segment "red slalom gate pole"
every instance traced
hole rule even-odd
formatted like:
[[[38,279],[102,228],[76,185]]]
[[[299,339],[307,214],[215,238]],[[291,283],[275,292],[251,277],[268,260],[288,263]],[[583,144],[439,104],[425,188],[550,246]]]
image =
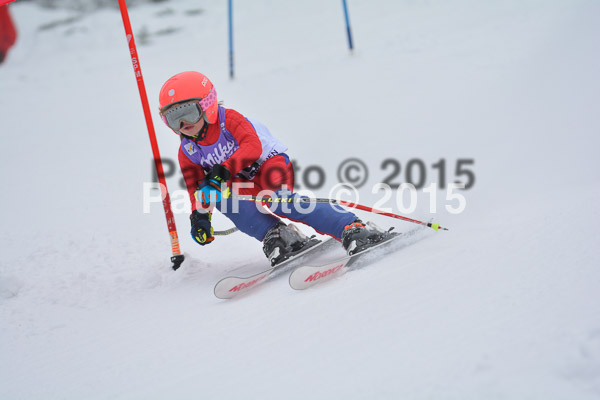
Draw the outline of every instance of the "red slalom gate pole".
[[[160,183],[161,195],[163,199],[163,205],[169,232],[171,239],[172,254],[171,261],[173,262],[172,269],[177,270],[184,260],[184,256],[181,252],[173,213],[171,208],[171,204],[157,141],[152,119],[146,91],[133,34],[129,18],[127,7],[125,0],[118,0],[129,48],[135,76],[137,81],[139,91],[144,113],[155,164],[158,178]]]

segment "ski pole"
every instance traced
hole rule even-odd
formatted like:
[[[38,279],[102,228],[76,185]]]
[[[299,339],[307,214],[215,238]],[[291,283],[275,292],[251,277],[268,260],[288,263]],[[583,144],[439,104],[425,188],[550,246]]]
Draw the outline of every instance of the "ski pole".
[[[422,225],[429,227],[435,230],[436,232],[440,230],[448,230],[446,227],[441,227],[439,223],[429,223],[406,217],[396,214],[387,212],[362,205],[346,201],[324,198],[292,197],[279,198],[250,196],[251,195],[231,195],[233,199],[253,201],[263,203],[328,203],[353,208],[398,219],[405,221]]]
[[[184,256],[181,252],[173,213],[171,207],[170,197],[166,182],[157,141],[147,97],[145,86],[132,30],[125,0],[118,0],[129,48],[134,71],[137,82],[144,113],[158,178],[160,183],[161,193],[163,200],[163,205],[171,241],[172,255],[171,259],[173,270],[177,270],[184,260]]]
[[[233,227],[225,230],[214,231],[213,233],[213,236],[226,236],[236,232],[239,230],[237,227]]]

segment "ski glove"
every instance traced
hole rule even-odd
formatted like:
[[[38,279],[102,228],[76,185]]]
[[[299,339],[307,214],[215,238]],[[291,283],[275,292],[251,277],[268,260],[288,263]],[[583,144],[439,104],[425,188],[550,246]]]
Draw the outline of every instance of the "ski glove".
[[[207,212],[206,213],[202,213],[195,209],[190,216],[191,224],[191,236],[198,244],[203,245],[211,243],[214,239],[213,233],[214,231],[211,225],[211,214]]]
[[[216,203],[221,201],[222,193],[221,189],[224,184],[231,179],[231,173],[227,168],[217,163],[212,169],[199,186],[198,190],[195,193],[195,197],[201,204],[202,208],[208,208],[211,203]],[[229,190],[227,187],[223,194],[226,199],[229,195]]]

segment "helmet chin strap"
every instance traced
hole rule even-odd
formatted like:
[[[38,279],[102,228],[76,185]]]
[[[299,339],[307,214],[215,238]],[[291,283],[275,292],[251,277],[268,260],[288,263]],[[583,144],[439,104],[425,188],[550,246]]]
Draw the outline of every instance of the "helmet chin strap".
[[[208,128],[208,123],[205,123],[200,130],[197,136],[195,137],[188,136],[180,132],[180,135],[191,140],[192,140],[196,143],[205,139]]]

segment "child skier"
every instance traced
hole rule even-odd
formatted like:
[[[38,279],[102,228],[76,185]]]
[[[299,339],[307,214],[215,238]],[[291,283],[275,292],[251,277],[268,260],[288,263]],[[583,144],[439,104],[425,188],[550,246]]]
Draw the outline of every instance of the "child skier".
[[[211,216],[215,207],[230,219],[239,230],[263,242],[263,251],[273,266],[282,261],[292,252],[299,251],[308,241],[295,226],[285,224],[278,216],[307,224],[320,233],[329,235],[341,241],[343,246],[349,254],[384,238],[384,232],[367,227],[356,215],[337,206],[322,203],[313,205],[314,209],[308,212],[292,203],[273,203],[270,214],[252,201],[242,200],[233,208],[233,196],[228,196],[229,190],[234,190],[234,194],[255,196],[266,189],[272,198],[293,196],[294,178],[293,168],[287,153],[287,147],[270,134],[269,130],[259,122],[245,117],[233,109],[226,109],[218,104],[216,91],[210,80],[201,73],[190,71],[177,74],[166,81],[159,93],[160,113],[163,120],[181,139],[178,159],[192,203],[191,224],[191,236],[200,245],[210,244],[214,240]],[[243,189],[233,183],[245,184]]]

